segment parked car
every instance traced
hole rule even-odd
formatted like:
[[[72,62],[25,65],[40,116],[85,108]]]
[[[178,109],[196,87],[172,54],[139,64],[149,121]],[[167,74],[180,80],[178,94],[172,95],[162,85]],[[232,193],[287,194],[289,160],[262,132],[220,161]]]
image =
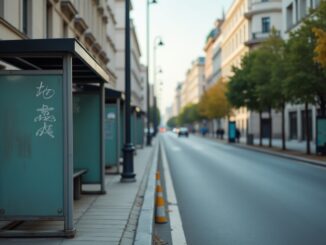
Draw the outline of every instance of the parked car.
[[[179,137],[183,136],[188,137],[189,135],[188,128],[183,127],[179,129],[178,136]]]

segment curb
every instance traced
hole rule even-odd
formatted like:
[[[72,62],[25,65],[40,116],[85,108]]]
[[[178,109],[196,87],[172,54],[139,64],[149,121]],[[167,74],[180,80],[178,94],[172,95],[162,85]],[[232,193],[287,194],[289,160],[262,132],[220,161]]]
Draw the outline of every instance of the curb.
[[[146,189],[144,196],[144,198],[139,217],[134,244],[137,245],[148,245],[152,244],[153,236],[154,213],[155,203],[155,175],[157,170],[158,160],[158,153],[160,142],[158,141],[155,145],[155,147],[153,152],[152,165],[149,172],[148,177]]]

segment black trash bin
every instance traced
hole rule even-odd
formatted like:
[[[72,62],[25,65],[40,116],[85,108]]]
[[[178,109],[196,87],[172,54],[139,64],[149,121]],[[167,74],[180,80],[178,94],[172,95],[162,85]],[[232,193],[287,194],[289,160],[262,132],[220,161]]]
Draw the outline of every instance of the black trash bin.
[[[248,134],[247,137],[247,145],[253,145],[254,143],[254,135],[252,134]]]

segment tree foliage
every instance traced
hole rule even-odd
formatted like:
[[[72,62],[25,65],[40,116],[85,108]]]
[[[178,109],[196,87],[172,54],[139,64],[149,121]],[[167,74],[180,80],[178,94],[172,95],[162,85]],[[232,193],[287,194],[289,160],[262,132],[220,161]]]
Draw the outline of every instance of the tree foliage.
[[[230,105],[226,97],[227,87],[225,83],[222,78],[220,80],[207,91],[204,93],[198,105],[198,107],[200,115],[207,119],[222,118],[229,115],[231,106]]]
[[[178,126],[178,118],[176,115],[175,117],[171,117],[167,122],[167,126],[171,128],[173,128],[177,126]]]
[[[198,104],[196,104],[190,103],[183,108],[181,112],[178,116],[178,124],[180,125],[191,124],[201,119],[201,117],[198,112]]]
[[[319,7],[306,18],[300,28],[290,34],[290,38],[286,46],[287,74],[288,74],[285,88],[290,101],[296,103],[303,103],[320,104],[322,113],[325,115],[326,87],[326,74],[323,68],[319,63],[315,62],[315,51],[317,43],[317,38],[313,30],[320,29],[325,30],[326,26],[326,2],[322,1]]]
[[[317,39],[315,50],[315,55],[314,60],[320,64],[325,70],[326,68],[326,31],[323,30],[318,28],[314,28],[313,31]]]
[[[228,85],[228,89],[226,95],[229,101],[233,107],[238,108],[245,106],[250,110],[254,111],[258,111],[262,110],[262,106],[259,102],[259,98],[256,91],[255,82],[252,77],[251,73],[252,74],[254,67],[255,60],[257,55],[255,51],[248,53],[242,58],[241,63],[241,67],[232,67],[233,75],[230,79]]]
[[[156,122],[158,126],[160,124],[161,120],[161,116],[159,108],[155,107],[155,110],[154,107],[150,107],[149,111],[151,118],[151,119],[154,124],[154,119],[156,115],[157,122]]]

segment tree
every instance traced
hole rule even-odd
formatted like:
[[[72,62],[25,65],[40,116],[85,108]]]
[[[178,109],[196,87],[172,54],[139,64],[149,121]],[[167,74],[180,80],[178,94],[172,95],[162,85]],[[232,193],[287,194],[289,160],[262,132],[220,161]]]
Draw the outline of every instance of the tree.
[[[285,93],[284,88],[287,75],[286,70],[287,61],[285,59],[285,42],[277,35],[273,30],[271,36],[263,43],[262,48],[266,49],[272,54],[273,54],[272,58],[271,71],[272,69],[271,78],[271,89],[273,92],[274,97],[273,100],[273,108],[281,111],[282,117],[282,149],[284,150],[286,149],[285,132],[285,105],[288,100],[287,94]]]
[[[318,63],[325,69],[326,67],[326,28],[325,24],[326,12],[326,3],[325,1],[321,1],[320,5],[312,15],[316,16],[313,24],[316,25],[317,23],[317,26],[312,28],[312,30],[315,35],[316,39],[316,43],[315,50],[314,48],[315,54],[314,61]]]
[[[151,117],[151,121],[154,122],[155,115],[157,119],[157,125],[159,125],[161,121],[161,117],[159,108],[156,107],[155,109],[152,107],[150,107],[149,112]]]
[[[178,124],[178,120],[177,122],[178,118],[176,116],[171,118],[167,121],[167,126],[171,128],[173,128],[177,126]]]
[[[182,110],[178,117],[178,124],[181,125],[187,124],[191,124],[197,121],[201,118],[198,112],[198,104],[195,104],[191,103],[187,105],[182,109]]]
[[[320,64],[325,70],[326,68],[326,31],[323,30],[319,28],[314,28],[313,31],[317,39],[317,41],[315,49],[315,55],[314,60]]]
[[[262,108],[266,109],[269,113],[269,126],[270,130],[269,139],[269,146],[272,147],[272,115],[271,117],[272,108],[277,109],[282,111],[282,148],[285,149],[285,143],[284,110],[287,99],[283,89],[285,72],[284,65],[285,65],[284,58],[284,41],[280,37],[278,32],[273,28],[269,38],[261,44],[259,48],[254,52],[256,52],[251,73],[251,78],[254,83],[256,94],[260,102]]]
[[[315,54],[315,50],[317,42],[317,38],[313,30],[318,29],[325,29],[326,23],[326,2],[322,1],[319,8],[312,12],[310,16],[304,20],[300,28],[290,34],[290,38],[286,46],[286,60],[288,61],[287,70],[287,76],[285,89],[287,94],[293,103],[305,104],[306,126],[307,150],[307,154],[310,154],[310,139],[308,111],[308,104],[319,104],[320,108],[320,116],[326,116],[326,74],[321,65],[314,60]]]
[[[199,113],[199,114],[205,118],[209,119],[213,119],[217,118],[219,119],[229,115],[231,106],[230,105],[226,97],[227,87],[225,83],[222,78],[218,80],[216,84],[212,86],[209,90],[204,93],[198,105]]]
[[[231,67],[234,74],[230,79],[228,85],[228,89],[226,95],[229,101],[235,108],[246,107],[250,110],[259,112],[260,124],[260,145],[262,145],[262,128],[261,126],[262,112],[264,108],[260,98],[256,90],[256,83],[252,75],[257,55],[257,51],[253,51],[248,53],[242,58],[241,63],[241,68],[235,67]]]

